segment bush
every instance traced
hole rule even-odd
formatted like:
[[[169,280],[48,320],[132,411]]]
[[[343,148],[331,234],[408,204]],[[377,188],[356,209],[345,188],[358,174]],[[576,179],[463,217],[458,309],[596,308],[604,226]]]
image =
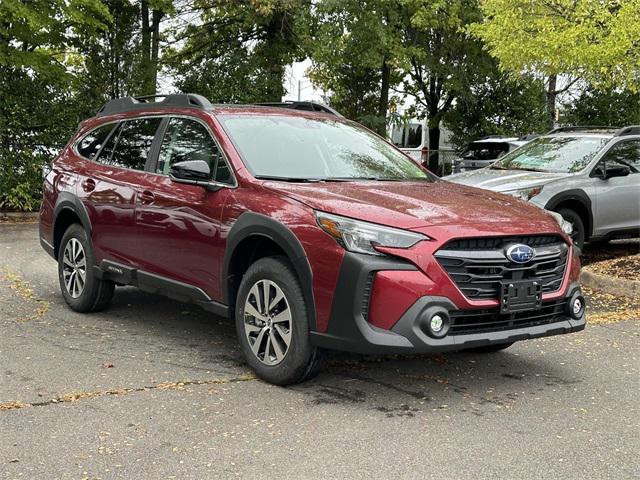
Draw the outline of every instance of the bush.
[[[65,144],[78,122],[78,101],[70,96],[71,86],[66,77],[55,75],[47,77],[39,76],[24,69],[6,67],[0,67],[0,76],[3,80],[0,84],[0,209],[8,210],[29,211],[38,210],[41,201],[42,171],[43,165],[50,163],[57,151]]]

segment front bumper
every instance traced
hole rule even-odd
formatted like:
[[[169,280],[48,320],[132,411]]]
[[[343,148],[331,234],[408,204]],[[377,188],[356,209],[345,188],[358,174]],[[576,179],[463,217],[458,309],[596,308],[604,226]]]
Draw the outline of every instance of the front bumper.
[[[579,331],[585,328],[585,314],[578,319],[571,318],[566,312],[565,306],[573,295],[581,292],[576,282],[568,285],[564,297],[551,302],[542,303],[548,313],[542,320],[538,311],[531,311],[532,321],[528,321],[527,314],[519,314],[509,317],[495,313],[491,313],[491,309],[469,309],[461,310],[446,296],[420,295],[390,329],[379,328],[367,320],[373,278],[377,271],[396,271],[415,272],[418,268],[407,262],[387,257],[376,257],[347,253],[343,261],[334,299],[327,332],[311,332],[312,344],[324,348],[366,354],[390,354],[444,352],[516,341]],[[437,307],[447,310],[452,319],[452,327],[466,315],[485,312],[495,320],[488,331],[461,329],[465,333],[455,333],[456,328],[450,328],[450,333],[443,338],[433,338],[427,334],[425,326],[425,311]],[[389,292],[388,302],[395,302],[393,292]]]

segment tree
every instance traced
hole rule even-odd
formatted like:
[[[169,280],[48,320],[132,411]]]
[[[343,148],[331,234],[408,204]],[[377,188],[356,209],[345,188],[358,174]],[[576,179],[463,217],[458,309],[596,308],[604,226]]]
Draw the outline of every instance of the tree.
[[[545,96],[545,88],[543,82],[530,77],[515,80],[507,74],[498,71],[497,66],[489,76],[472,84],[468,95],[461,96],[445,118],[445,124],[453,133],[453,143],[460,147],[470,142],[489,135],[520,136],[531,133],[544,131],[546,127]]]
[[[389,108],[389,91],[391,86],[399,82],[398,70],[394,65],[393,50],[401,34],[396,17],[398,5],[395,0],[322,0],[315,7],[313,32],[308,41],[308,51],[313,63],[309,73],[314,84],[332,92],[331,104],[346,116],[362,123],[384,135],[386,131],[387,115]]]
[[[139,49],[139,5],[132,3],[128,0],[103,0],[108,9],[112,20],[97,36],[89,35],[82,40],[78,58],[77,89],[78,93],[77,100],[83,107],[83,117],[91,114],[106,101],[111,99],[134,94],[140,94],[142,84],[139,73],[140,68],[139,61],[140,57],[137,53]]]
[[[625,86],[635,91],[640,85],[640,0],[510,0],[483,0],[482,5],[484,20],[471,26],[469,30],[485,42],[490,53],[497,58],[504,69],[518,75],[524,71],[546,76],[548,85],[548,111],[551,122],[555,108],[558,76],[564,74],[583,79],[598,87]]]
[[[628,90],[611,89],[599,90],[592,87],[583,91],[579,97],[567,110],[563,119],[564,123],[576,125],[618,126],[635,125],[640,124],[640,92],[632,92]]]
[[[72,99],[74,74],[66,62],[73,58],[79,47],[81,35],[96,35],[110,20],[109,12],[99,0],[4,0],[0,5],[0,208],[33,210],[38,207],[42,165],[55,150],[65,144],[78,119]]]
[[[476,0],[444,0],[435,2],[428,0],[400,0],[403,37],[396,53],[400,65],[403,69],[403,92],[415,99],[415,111],[420,115],[426,115],[427,120],[430,150],[437,152],[429,157],[429,168],[434,171],[439,171],[439,159],[437,153],[440,141],[440,124],[458,99],[468,94],[473,83],[483,76],[482,72],[488,72],[492,65],[490,58],[483,50],[483,45],[479,40],[472,37],[466,30],[470,24],[481,20],[481,13]]]
[[[200,14],[200,23],[190,25],[176,34],[176,41],[185,43],[182,48],[172,51],[168,56],[177,76],[177,85],[183,91],[197,91],[209,96],[211,100],[220,102],[269,101],[279,101],[285,93],[283,85],[286,66],[295,60],[303,57],[301,29],[305,28],[310,6],[310,0],[253,0],[249,2],[227,2],[215,0],[196,0],[194,7]]]
[[[141,39],[140,44],[141,62],[140,66],[141,76],[141,94],[146,95],[152,95],[156,93],[157,79],[157,75],[160,69],[159,55],[160,37],[160,25],[161,21],[166,14],[173,12],[173,5],[172,0],[140,0],[140,17]]]

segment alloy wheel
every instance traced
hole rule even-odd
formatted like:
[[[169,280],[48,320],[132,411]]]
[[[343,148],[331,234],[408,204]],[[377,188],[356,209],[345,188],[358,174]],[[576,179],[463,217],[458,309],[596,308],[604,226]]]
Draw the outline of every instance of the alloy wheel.
[[[66,290],[72,298],[78,298],[82,293],[84,289],[86,280],[86,257],[84,249],[80,241],[75,238],[71,238],[66,244],[63,255],[63,277]]]
[[[262,363],[272,366],[280,363],[285,357],[290,346],[292,330],[292,318],[290,306],[283,291],[275,282],[268,280],[259,280],[251,288],[247,296],[244,307],[244,325],[246,337],[252,352]]]

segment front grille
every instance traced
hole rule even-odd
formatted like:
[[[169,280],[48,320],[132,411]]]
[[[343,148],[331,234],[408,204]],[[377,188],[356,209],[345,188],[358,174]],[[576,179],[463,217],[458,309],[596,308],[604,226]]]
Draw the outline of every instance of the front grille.
[[[509,244],[518,243],[525,244],[534,247],[563,243],[563,240],[558,235],[534,235],[532,236],[494,237],[469,238],[450,241],[440,249],[442,250],[476,250],[499,249]]]
[[[501,282],[511,280],[536,280],[541,282],[543,293],[555,292],[560,289],[566,268],[569,248],[561,238],[556,236],[533,236],[529,237],[502,237],[467,239],[449,242],[435,254],[436,259],[467,298],[474,299],[498,299]],[[525,264],[515,264],[506,257],[505,252],[507,245],[520,243],[534,247],[536,254],[533,259]]]
[[[540,309],[514,313],[501,314],[497,308],[478,310],[459,310],[450,312],[451,320],[450,335],[459,335],[494,332],[549,324],[565,320],[564,311],[567,300],[563,299],[554,302],[544,303]]]

